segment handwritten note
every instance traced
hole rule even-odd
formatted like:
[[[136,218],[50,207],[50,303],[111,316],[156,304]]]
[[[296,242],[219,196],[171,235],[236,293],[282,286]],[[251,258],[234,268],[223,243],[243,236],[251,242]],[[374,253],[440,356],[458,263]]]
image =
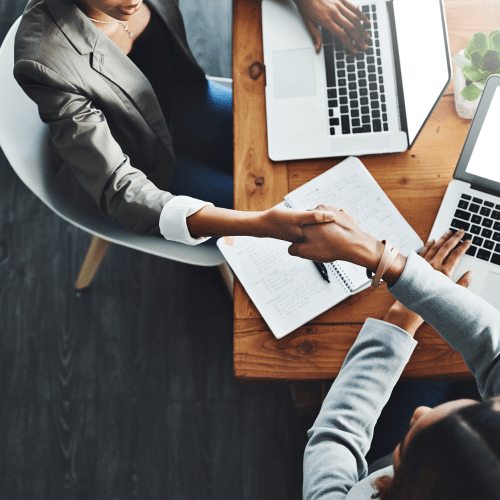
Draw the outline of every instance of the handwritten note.
[[[218,246],[240,280],[248,294],[276,337],[281,338],[349,296],[350,292],[341,279],[334,273],[330,273],[330,284],[323,280],[312,262],[295,257],[290,256],[287,249],[290,244],[279,240],[248,237],[235,237],[233,245],[229,247],[222,238],[218,242]]]

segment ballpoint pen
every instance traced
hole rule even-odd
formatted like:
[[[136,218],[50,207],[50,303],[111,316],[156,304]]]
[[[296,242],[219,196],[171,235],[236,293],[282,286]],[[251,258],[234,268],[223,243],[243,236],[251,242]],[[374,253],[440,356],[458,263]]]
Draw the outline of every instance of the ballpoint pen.
[[[314,261],[313,262],[314,264],[320,273],[323,279],[329,283],[330,283],[326,266],[322,263]]]

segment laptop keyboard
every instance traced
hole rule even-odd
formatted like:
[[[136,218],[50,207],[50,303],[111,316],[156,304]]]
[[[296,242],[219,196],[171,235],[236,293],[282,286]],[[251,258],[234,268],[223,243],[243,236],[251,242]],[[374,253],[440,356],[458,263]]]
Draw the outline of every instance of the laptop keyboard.
[[[371,20],[371,25],[366,28],[371,37],[366,43],[371,47],[366,51],[360,51],[355,55],[345,48],[342,41],[327,29],[322,29],[327,85],[327,97],[329,112],[329,135],[341,135],[389,131],[387,111],[378,27],[376,5],[365,5],[360,8],[366,17]]]
[[[462,194],[460,199],[453,219],[451,223],[451,230],[455,231],[462,228],[466,231],[463,240],[470,239],[472,243],[466,254],[477,258],[484,261],[488,261],[500,266],[500,204],[498,204],[465,194]]]

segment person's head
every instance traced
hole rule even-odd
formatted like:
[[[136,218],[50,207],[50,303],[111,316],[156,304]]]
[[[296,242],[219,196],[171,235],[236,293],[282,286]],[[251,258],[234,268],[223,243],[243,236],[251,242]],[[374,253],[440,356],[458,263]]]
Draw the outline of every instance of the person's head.
[[[76,2],[83,11],[89,15],[94,15],[97,13],[101,13],[114,19],[123,21],[127,21],[136,13],[137,13],[142,3],[142,0],[76,0]]]
[[[374,481],[379,493],[371,498],[392,499],[500,499],[500,403],[498,398],[481,403],[471,400],[461,400],[449,402],[432,409],[424,407],[417,408],[411,422],[411,427],[404,440],[396,448],[393,459],[394,477],[384,476]]]

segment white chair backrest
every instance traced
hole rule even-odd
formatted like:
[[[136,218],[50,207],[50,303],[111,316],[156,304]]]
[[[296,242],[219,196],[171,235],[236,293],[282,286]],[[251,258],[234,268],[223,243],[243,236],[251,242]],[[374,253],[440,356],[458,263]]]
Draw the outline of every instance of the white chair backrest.
[[[49,136],[48,127],[40,120],[36,104],[28,98],[13,77],[14,55],[14,39],[21,17],[12,26],[0,48],[0,146],[12,167],[27,187],[43,202],[58,215],[79,228],[109,241],[172,260],[203,266],[216,266],[225,261],[217,247],[202,245],[192,247],[151,236],[138,236],[121,228],[110,225],[92,214],[88,214],[73,205],[57,188],[55,177],[56,171],[49,163]],[[231,87],[231,79],[222,79],[221,84]]]

